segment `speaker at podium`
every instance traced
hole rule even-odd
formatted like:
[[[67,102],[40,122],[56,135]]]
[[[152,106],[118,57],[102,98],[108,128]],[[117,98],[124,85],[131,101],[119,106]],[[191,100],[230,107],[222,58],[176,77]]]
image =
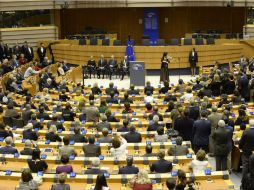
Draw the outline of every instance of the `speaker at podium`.
[[[144,61],[130,61],[130,84],[134,84],[136,86],[145,86],[145,82],[146,72],[145,65]]]

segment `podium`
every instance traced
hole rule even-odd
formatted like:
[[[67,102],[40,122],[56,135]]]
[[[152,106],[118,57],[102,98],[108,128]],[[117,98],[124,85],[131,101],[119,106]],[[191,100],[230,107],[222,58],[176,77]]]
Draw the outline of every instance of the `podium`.
[[[144,61],[130,61],[130,84],[132,84],[136,86],[145,86],[145,78],[146,74],[145,65]]]

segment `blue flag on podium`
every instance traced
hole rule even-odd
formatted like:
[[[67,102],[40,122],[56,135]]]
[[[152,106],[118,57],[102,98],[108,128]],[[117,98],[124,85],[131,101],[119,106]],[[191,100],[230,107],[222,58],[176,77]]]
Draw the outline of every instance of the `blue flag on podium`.
[[[129,36],[127,43],[126,50],[126,54],[128,61],[135,61],[136,59],[134,53],[133,41]]]

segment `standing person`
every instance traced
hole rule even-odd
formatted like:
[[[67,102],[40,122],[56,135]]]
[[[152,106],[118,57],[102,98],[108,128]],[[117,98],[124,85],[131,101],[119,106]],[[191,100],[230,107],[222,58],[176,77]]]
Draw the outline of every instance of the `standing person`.
[[[108,60],[108,65],[109,69],[108,67],[108,72],[110,80],[112,79],[112,75],[117,73],[114,72],[116,72],[118,67],[117,62],[117,61],[114,56],[115,55],[111,55],[111,57],[109,61]]]
[[[168,54],[167,52],[164,52],[162,57],[161,60],[161,65],[160,78],[160,82],[164,82],[169,81],[169,74],[168,65],[170,61],[169,62],[170,57],[169,59]]]
[[[129,75],[129,62],[127,57],[126,55],[122,61],[121,60],[120,66],[121,76],[121,80],[123,80],[125,75],[125,74]]]
[[[29,42],[25,41],[23,46],[22,47],[22,52],[25,56],[25,58],[26,58],[28,62],[32,61],[34,57],[33,48],[29,47],[28,43]]]
[[[46,55],[46,47],[45,49],[44,43],[40,43],[40,47],[38,47],[37,52],[38,56],[40,60],[40,64],[41,63],[43,62]]]
[[[191,69],[191,75],[194,76],[195,76],[196,70],[196,64],[198,61],[198,55],[194,47],[190,52],[189,55],[189,61]]]
[[[232,140],[228,138],[229,136],[229,131],[225,128],[225,124],[224,120],[220,120],[218,123],[218,127],[214,132],[212,136],[212,137],[214,140],[214,153],[216,160],[216,171],[223,171],[227,170],[227,157],[230,151],[228,146],[228,142]]]

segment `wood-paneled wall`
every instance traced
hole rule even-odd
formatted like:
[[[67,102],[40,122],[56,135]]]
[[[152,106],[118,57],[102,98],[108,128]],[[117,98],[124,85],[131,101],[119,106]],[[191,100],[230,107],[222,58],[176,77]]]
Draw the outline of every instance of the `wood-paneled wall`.
[[[190,33],[198,29],[206,30],[209,29],[220,29],[224,32],[242,32],[242,29],[245,22],[245,8],[241,7],[234,7],[230,8],[224,7],[178,7],[172,8],[159,8],[159,21],[160,37],[163,38],[168,39],[176,37],[179,38],[183,37],[186,33]],[[109,32],[115,32],[122,41],[126,40],[129,34],[139,43],[143,35],[143,23],[139,25],[139,19],[143,19],[143,8],[89,8],[85,9],[68,9],[60,11],[61,17],[61,37],[64,37],[69,34],[73,34],[81,32],[85,26],[90,26],[97,28],[101,28],[106,30]],[[168,22],[165,24],[165,18],[168,18]]]

